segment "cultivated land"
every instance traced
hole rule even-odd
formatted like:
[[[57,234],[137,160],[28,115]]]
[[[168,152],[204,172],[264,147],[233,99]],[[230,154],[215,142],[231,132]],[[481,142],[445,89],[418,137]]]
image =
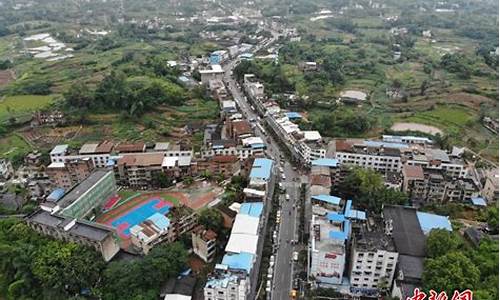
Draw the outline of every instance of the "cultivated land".
[[[18,95],[16,96],[5,96],[0,99],[0,122],[2,123],[9,119],[9,118],[22,116],[23,115],[30,114],[34,111],[42,109],[47,107],[54,102],[55,95]]]

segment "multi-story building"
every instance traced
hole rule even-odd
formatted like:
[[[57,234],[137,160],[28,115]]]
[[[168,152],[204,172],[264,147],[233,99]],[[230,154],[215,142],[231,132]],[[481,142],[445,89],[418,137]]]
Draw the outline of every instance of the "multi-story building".
[[[410,151],[409,147],[405,144],[368,141],[353,139],[338,139],[329,143],[328,148],[328,155],[334,157],[343,165],[353,165],[365,168],[371,168],[381,172],[391,171],[392,172],[401,172],[401,156],[403,151]]]
[[[445,202],[467,202],[479,194],[479,190],[472,179],[464,178],[452,179],[443,171],[424,170],[421,166],[408,165],[404,165],[402,173],[403,179],[402,190],[408,194],[413,205],[419,205],[427,203],[436,202],[442,203]]]
[[[268,186],[270,182],[273,172],[273,160],[268,159],[264,158],[256,158],[253,163],[252,168],[249,175],[250,181],[248,187],[266,191],[268,190]]]
[[[215,175],[221,175],[225,177],[225,178],[233,176],[239,173],[240,169],[240,162],[239,158],[235,155],[218,155],[203,159],[199,159],[193,162],[192,167],[192,174],[202,174],[206,172]]]
[[[156,245],[163,242],[172,242],[178,239],[182,235],[193,229],[196,223],[196,213],[190,208],[183,206],[176,206],[169,211],[167,215],[156,213],[152,215],[141,223],[130,228],[131,240],[133,246],[135,246],[137,251],[146,254]]]
[[[423,286],[421,281],[423,270],[423,262],[426,255],[426,240],[427,236],[432,229],[442,229],[452,231],[451,223],[447,217],[428,213],[420,212],[414,207],[390,205],[385,205],[383,211],[382,215],[384,222],[385,234],[391,238],[398,253],[397,271],[393,281],[391,295],[400,299],[405,299],[412,296],[414,288]]]
[[[239,212],[235,218],[230,237],[225,249],[225,254],[222,260],[221,264],[216,265],[215,271],[209,275],[204,291],[205,299],[247,299],[250,294],[256,287],[257,276],[259,272],[259,266],[256,262],[261,253],[264,241],[260,238],[264,229],[263,214],[264,206],[264,202],[254,202],[252,203],[243,203],[240,207]]]
[[[66,217],[49,213],[43,210],[37,210],[25,218],[28,225],[33,229],[41,233],[60,240],[68,241],[87,246],[92,248],[101,253],[105,261],[110,261],[119,251],[118,239],[115,235],[114,229],[100,224],[87,222],[82,220],[77,220],[72,217]]]
[[[139,153],[135,154],[129,154],[121,156],[117,161],[114,169],[116,178],[119,184],[134,187],[145,187],[150,186],[155,175],[156,174],[163,172],[163,166],[168,167],[169,157],[165,157],[163,153]]]
[[[170,220],[164,215],[159,213],[155,213],[142,222],[130,228],[130,235],[132,244],[137,247],[140,252],[147,254],[151,250],[153,246],[169,238],[168,234],[170,226]]]
[[[254,101],[262,99],[265,95],[264,90],[264,85],[258,81],[255,75],[253,74],[245,74],[244,77],[244,89],[245,91]]]
[[[102,168],[114,165],[114,162],[126,154],[154,153],[160,153],[167,157],[193,156],[193,149],[180,144],[173,144],[166,142],[157,142],[154,146],[149,148],[143,143],[127,144],[119,144],[115,146],[114,144],[108,141],[104,141],[99,143],[90,143],[84,144],[79,150],[70,149],[68,145],[58,145],[54,147],[50,153],[51,163],[62,163],[73,160],[78,159],[90,158],[93,162],[96,168]]]
[[[112,196],[116,194],[116,182],[112,171],[97,170],[84,180],[66,193],[60,200],[55,203],[49,202],[44,203],[40,206],[46,210],[63,215],[63,216],[80,219],[92,213],[93,209],[99,207],[104,203]]]
[[[49,165],[46,170],[47,175],[49,178],[52,186],[61,188],[68,189],[77,184],[81,182],[90,175],[94,168],[94,162],[89,158],[78,159],[68,160],[64,162],[54,162]]]
[[[451,178],[463,178],[468,175],[462,159],[452,158],[444,151],[439,149],[423,147],[415,142],[409,144],[392,142],[386,142],[351,139],[339,139],[330,142],[327,156],[331,156],[339,160],[340,163],[354,165],[366,168],[371,168],[381,172],[401,172],[403,164],[414,165],[420,165],[426,170],[442,171]],[[394,140],[394,138],[388,140]]]
[[[349,274],[352,295],[362,296],[377,297],[381,290],[387,291],[392,285],[398,259],[398,253],[391,238],[384,231],[383,225],[379,224],[371,224],[365,223],[353,231],[353,236],[351,244],[351,265]]]
[[[214,231],[210,229],[206,229],[203,225],[198,225],[200,226],[195,227],[191,233],[192,240],[193,252],[205,262],[211,262],[215,256],[216,250],[216,245],[217,235]]]
[[[235,140],[239,141],[243,139],[248,138],[253,136],[253,131],[249,122],[245,120],[238,120],[234,121],[229,121],[226,123],[226,127],[228,132],[229,137]]]
[[[230,270],[226,265],[216,265],[214,272],[210,274],[204,288],[204,300],[246,300],[250,289],[250,284],[245,271]]]
[[[199,72],[201,76],[201,82],[204,84],[208,84],[210,80],[223,80],[224,72],[224,71],[220,65],[212,64],[209,69],[199,70]]]
[[[346,242],[349,238],[350,232],[350,223],[343,215],[331,212],[325,216],[315,215],[312,216],[311,227],[310,252],[310,275],[314,277],[317,284],[326,287],[332,287],[332,285],[341,285],[345,267],[346,249]]]
[[[279,111],[273,114],[267,114],[266,120],[271,128],[287,147],[295,158],[309,166],[311,161],[323,158],[326,156],[327,151],[323,144],[321,135],[316,131],[301,131],[298,125],[292,122],[286,114]]]
[[[227,90],[223,81],[221,80],[210,80],[208,84],[208,89],[211,93],[212,97],[220,102],[231,99],[230,94]]]
[[[382,141],[384,142],[393,143],[414,144],[425,146],[426,145],[432,145],[433,141],[430,139],[425,137],[409,136],[384,135],[382,137]]]

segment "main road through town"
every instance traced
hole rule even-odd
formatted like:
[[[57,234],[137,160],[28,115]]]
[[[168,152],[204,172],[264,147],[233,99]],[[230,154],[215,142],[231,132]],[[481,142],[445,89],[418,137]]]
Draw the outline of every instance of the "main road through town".
[[[281,151],[273,137],[267,133],[260,131],[256,126],[256,132],[263,140],[266,144],[267,148],[266,152],[269,157],[275,161],[275,173],[289,196],[288,202],[285,195],[280,196],[281,225],[279,223],[279,241],[275,255],[274,275],[272,282],[272,288],[271,299],[276,300],[282,300],[290,298],[289,294],[292,288],[293,270],[292,254],[294,250],[291,240],[297,240],[297,230],[299,219],[297,208],[297,203],[300,197],[300,181],[301,175],[297,173]],[[226,72],[225,78],[228,88],[244,117],[249,120],[255,120],[255,122],[265,122],[264,118],[259,119],[256,112],[252,110],[251,106],[246,100],[241,88],[233,78],[231,74],[233,69],[237,66],[239,60],[231,60],[223,67]],[[263,47],[271,45],[277,39],[275,34],[273,39],[265,45],[257,47],[256,51]]]

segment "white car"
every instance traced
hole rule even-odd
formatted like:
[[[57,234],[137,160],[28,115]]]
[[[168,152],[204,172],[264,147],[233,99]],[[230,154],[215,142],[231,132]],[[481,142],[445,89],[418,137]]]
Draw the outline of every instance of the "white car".
[[[285,197],[287,202],[288,201],[290,200],[290,195],[288,194],[287,193]]]
[[[284,173],[281,175],[281,178],[284,180],[286,180],[286,177]]]

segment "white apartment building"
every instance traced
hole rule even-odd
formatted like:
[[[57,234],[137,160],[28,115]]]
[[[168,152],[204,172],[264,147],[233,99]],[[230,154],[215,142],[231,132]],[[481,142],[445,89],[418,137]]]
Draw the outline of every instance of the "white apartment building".
[[[398,254],[396,251],[375,250],[371,251],[355,248],[352,255],[352,267],[350,273],[350,282],[353,287],[377,289],[385,285],[388,288],[392,282],[396,266]]]
[[[224,75],[224,71],[220,65],[211,65],[210,68],[211,69],[199,70],[199,72],[201,76],[201,82],[204,84],[208,84],[210,80],[223,80]]]
[[[100,168],[106,167],[110,158],[117,158],[122,156],[127,153],[120,152],[118,156],[113,154],[115,146],[112,142],[104,141],[100,143],[89,143],[85,144],[78,150],[73,150],[69,148],[69,145],[65,144],[55,146],[50,153],[50,158],[52,163],[64,163],[69,161],[90,158],[93,162],[95,167]],[[160,142],[155,144],[153,149],[143,153],[161,153],[166,157],[180,157],[193,156],[193,149],[185,149],[179,145],[175,145],[167,142]]]
[[[258,81],[255,75],[253,74],[245,74],[244,77],[244,86],[245,90],[252,99],[257,100],[255,99],[260,99],[265,96],[264,91],[264,85]]]
[[[343,164],[349,164],[359,166],[365,168],[371,168],[383,173],[388,172],[400,172],[405,163],[412,166],[419,165],[428,170],[433,170],[442,171],[452,178],[463,178],[467,176],[467,170],[462,159],[452,158],[444,151],[439,149],[416,146],[411,147],[407,144],[403,143],[386,142],[362,140],[337,140],[330,143],[329,146],[328,154],[336,159]]]
[[[341,284],[345,267],[346,255],[346,243],[350,229],[350,223],[336,219],[334,220],[324,216],[313,215],[311,225],[310,258],[310,275],[314,277],[317,283],[321,286],[326,287],[330,287]]]
[[[391,286],[394,276],[398,259],[398,253],[390,236],[385,234],[381,226],[371,225],[365,223],[356,229],[351,242],[351,266],[349,272],[351,291],[353,295],[375,296],[382,290],[388,290]]]
[[[227,266],[218,264],[215,268],[214,274],[208,278],[207,282],[204,288],[204,300],[245,300],[250,290],[250,285],[245,274],[241,273],[237,273],[229,271]]]
[[[349,164],[359,166],[363,168],[371,168],[381,172],[399,172],[402,167],[401,162],[401,158],[397,156],[384,156],[368,154],[362,154],[346,152],[337,152],[335,157],[340,163],[345,165]]]
[[[255,149],[248,147],[235,146],[237,147],[219,148],[214,148],[207,150],[201,151],[202,158],[206,158],[215,156],[224,155],[233,155],[237,156],[240,160],[244,160],[250,157],[256,157],[264,155],[264,149]]]

